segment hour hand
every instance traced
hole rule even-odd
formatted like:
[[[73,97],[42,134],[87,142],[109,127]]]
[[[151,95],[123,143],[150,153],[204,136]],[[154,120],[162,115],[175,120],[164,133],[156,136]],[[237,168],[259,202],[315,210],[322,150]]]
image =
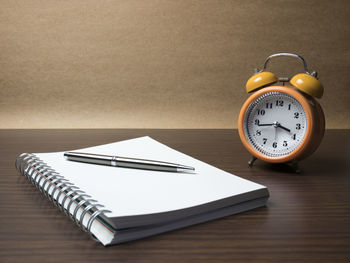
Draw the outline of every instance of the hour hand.
[[[290,129],[287,128],[278,123],[278,127],[279,127],[289,132],[290,132]]]

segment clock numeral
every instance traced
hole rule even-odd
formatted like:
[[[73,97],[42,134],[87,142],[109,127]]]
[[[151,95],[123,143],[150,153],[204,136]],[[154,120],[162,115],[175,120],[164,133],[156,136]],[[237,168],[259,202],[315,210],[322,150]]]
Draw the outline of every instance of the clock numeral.
[[[296,135],[295,133],[292,137],[293,140],[296,140]]]
[[[277,142],[273,142],[272,146],[274,147],[272,148],[277,148]]]
[[[267,140],[267,138],[263,138],[263,144],[266,144]]]
[[[291,110],[291,104],[288,105],[288,110]]]
[[[284,101],[282,100],[277,100],[276,102],[276,106],[278,106],[283,107],[284,103]]]
[[[260,122],[259,119],[256,119],[254,123],[256,124],[254,125],[259,125]]]
[[[259,136],[261,135],[261,131],[260,130],[256,130],[256,135]]]
[[[294,113],[294,118],[298,119],[299,117],[299,113],[297,112]]]
[[[257,111],[258,115],[265,115],[265,110],[261,109],[263,110],[258,109]]]
[[[296,124],[296,129],[299,130],[301,129],[301,124],[299,123]]]
[[[288,146],[288,145],[287,141],[283,141],[283,146],[286,146],[284,147]]]
[[[266,107],[267,109],[271,109],[272,107],[272,103],[266,103]]]

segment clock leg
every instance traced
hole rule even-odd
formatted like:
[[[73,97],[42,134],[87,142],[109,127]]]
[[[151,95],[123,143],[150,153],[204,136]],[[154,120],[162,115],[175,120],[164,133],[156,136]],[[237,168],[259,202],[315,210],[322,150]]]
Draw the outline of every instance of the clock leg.
[[[257,159],[255,156],[251,156],[253,157],[249,160],[251,161],[248,161],[249,168],[250,167],[252,167],[254,163]]]
[[[297,160],[293,160],[290,164],[290,165],[295,172],[296,174],[300,174],[301,172],[300,168],[299,167],[298,162]]]

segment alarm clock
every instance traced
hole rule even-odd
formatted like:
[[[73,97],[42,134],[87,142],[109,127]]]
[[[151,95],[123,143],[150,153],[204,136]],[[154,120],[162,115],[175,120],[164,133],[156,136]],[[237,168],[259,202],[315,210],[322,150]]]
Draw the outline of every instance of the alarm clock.
[[[317,73],[308,71],[306,62],[300,55],[289,53],[279,53],[271,55],[267,58],[261,70],[256,70],[256,73],[246,82],[246,91],[253,94],[244,102],[239,115],[238,124],[239,136],[244,146],[253,157],[248,163],[251,167],[256,159],[258,159],[271,163],[291,163],[297,172],[300,172],[297,165],[299,161],[311,155],[319,146],[323,137],[325,129],[325,119],[323,111],[319,103],[315,98],[322,98],[324,89],[317,77]],[[265,71],[268,61],[274,57],[286,56],[296,58],[303,62],[305,72],[297,74],[291,78],[277,78],[275,74]]]

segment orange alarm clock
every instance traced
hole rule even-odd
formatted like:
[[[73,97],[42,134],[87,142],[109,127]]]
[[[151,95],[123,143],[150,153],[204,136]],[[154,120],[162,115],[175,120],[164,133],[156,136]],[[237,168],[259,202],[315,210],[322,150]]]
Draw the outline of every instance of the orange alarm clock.
[[[297,172],[300,171],[298,167],[297,162],[309,156],[317,149],[321,142],[325,131],[325,119],[323,111],[319,103],[315,98],[322,98],[324,89],[318,78],[316,72],[309,73],[305,60],[300,55],[289,53],[278,53],[270,56],[266,59],[262,69],[250,78],[246,84],[246,91],[252,94],[244,103],[240,112],[238,122],[238,128],[240,139],[245,147],[253,157],[249,162],[249,166],[252,166],[255,160],[258,159],[271,163],[291,163]],[[305,73],[300,73],[290,78],[277,78],[273,73],[265,71],[268,61],[273,57],[285,56],[297,58],[303,62]],[[278,82],[283,83],[278,86]],[[289,81],[289,85],[284,84]]]

